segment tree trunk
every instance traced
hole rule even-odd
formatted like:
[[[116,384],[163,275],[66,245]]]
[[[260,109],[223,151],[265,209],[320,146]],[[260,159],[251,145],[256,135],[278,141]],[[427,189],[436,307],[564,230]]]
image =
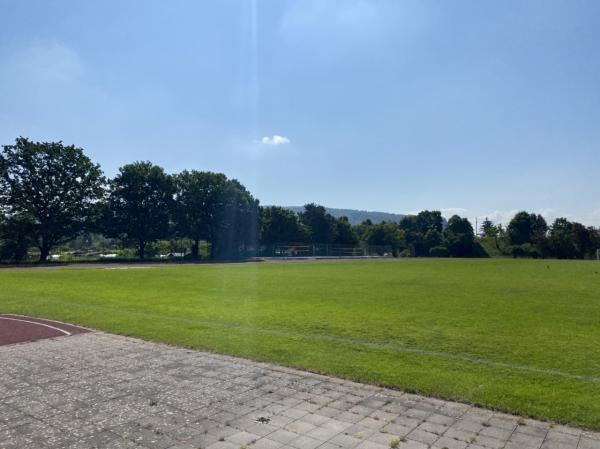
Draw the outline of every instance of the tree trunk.
[[[198,260],[199,256],[199,240],[197,239],[193,242],[191,250],[192,252],[192,259],[194,260]]]
[[[48,241],[45,237],[42,237],[42,242],[39,248],[40,248],[40,255],[39,262],[43,262],[47,261],[49,255],[50,249],[50,245]]]
[[[40,248],[40,255],[39,262],[43,262],[47,261],[49,254],[49,248],[44,246]]]

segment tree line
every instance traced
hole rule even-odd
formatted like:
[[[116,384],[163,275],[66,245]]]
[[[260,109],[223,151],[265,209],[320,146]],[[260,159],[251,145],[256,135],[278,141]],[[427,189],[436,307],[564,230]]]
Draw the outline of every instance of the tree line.
[[[587,227],[580,223],[563,218],[557,218],[550,226],[541,215],[523,211],[517,213],[511,220],[505,229],[500,223],[496,225],[486,218],[482,223],[480,230],[481,240],[490,254],[517,257],[575,259],[593,258],[600,247],[600,229],[592,227]]]
[[[246,246],[255,245],[258,231],[259,203],[242,184],[219,173],[188,171],[173,175],[167,174],[164,169],[149,162],[136,162],[122,166],[114,179],[106,179],[98,165],[93,163],[80,148],[64,145],[60,142],[33,142],[25,138],[18,138],[14,145],[4,145],[0,158],[0,258],[18,260],[24,259],[31,247],[38,247],[40,261],[46,261],[52,248],[70,241],[84,232],[92,232],[117,239],[125,245],[136,247],[138,257],[144,260],[148,246],[161,239],[172,238],[189,239],[192,257],[197,257],[200,240],[210,241],[211,258],[238,258]]]
[[[373,223],[369,220],[353,227],[346,217],[335,218],[321,205],[307,204],[300,214],[277,206],[263,207],[240,182],[221,173],[192,170],[170,175],[152,162],[140,161],[122,166],[114,178],[107,180],[98,164],[93,163],[81,148],[56,142],[34,142],[21,136],[11,145],[4,145],[0,157],[0,259],[16,261],[25,259],[32,248],[37,248],[40,261],[45,261],[53,249],[84,235],[96,235],[117,241],[124,247],[134,248],[140,260],[148,257],[148,249],[165,240],[183,241],[184,251],[192,259],[200,258],[200,245],[205,242],[210,259],[234,259],[260,254],[262,248],[282,243],[387,246],[395,256],[440,257],[486,257],[490,255],[577,258],[589,257],[600,244],[599,231],[561,218],[549,227],[541,216],[524,212],[517,214],[506,229],[487,220],[482,225],[480,239],[466,218],[454,215],[446,222],[439,211],[424,211],[395,222]]]

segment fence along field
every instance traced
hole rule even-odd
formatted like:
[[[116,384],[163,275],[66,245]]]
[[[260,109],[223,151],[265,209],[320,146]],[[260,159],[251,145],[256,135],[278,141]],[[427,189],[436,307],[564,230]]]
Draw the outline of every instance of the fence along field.
[[[59,320],[116,333],[200,349],[215,351],[477,404],[504,411],[597,429],[600,425],[600,265],[594,261],[519,260],[505,259],[467,260],[385,259],[346,262],[266,263],[194,266],[169,266],[135,270],[72,269],[50,270],[0,270],[0,312],[25,314]]]

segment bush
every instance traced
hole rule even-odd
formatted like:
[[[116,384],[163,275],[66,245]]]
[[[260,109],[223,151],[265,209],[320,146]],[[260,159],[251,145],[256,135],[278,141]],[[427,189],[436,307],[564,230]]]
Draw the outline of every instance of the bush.
[[[488,250],[478,242],[474,242],[472,253],[472,257],[479,258],[490,258],[490,254],[486,251]]]
[[[399,253],[399,257],[411,257],[412,255],[410,249],[404,249]]]
[[[525,244],[511,246],[511,255],[515,258],[533,258],[535,259],[543,257],[543,254],[533,245],[529,243],[523,243]]]
[[[431,248],[430,247],[429,254],[431,257],[448,257],[449,253],[448,249],[444,246],[435,246]]]

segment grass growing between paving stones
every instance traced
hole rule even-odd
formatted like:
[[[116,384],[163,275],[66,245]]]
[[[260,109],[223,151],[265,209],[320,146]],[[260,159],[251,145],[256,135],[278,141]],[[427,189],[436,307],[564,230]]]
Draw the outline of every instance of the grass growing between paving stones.
[[[75,269],[53,270],[0,270],[0,313],[17,313],[62,320],[115,333],[235,355],[481,405],[518,414],[600,429],[600,264],[588,261],[489,260],[412,260],[253,264],[161,267],[130,270]]]

